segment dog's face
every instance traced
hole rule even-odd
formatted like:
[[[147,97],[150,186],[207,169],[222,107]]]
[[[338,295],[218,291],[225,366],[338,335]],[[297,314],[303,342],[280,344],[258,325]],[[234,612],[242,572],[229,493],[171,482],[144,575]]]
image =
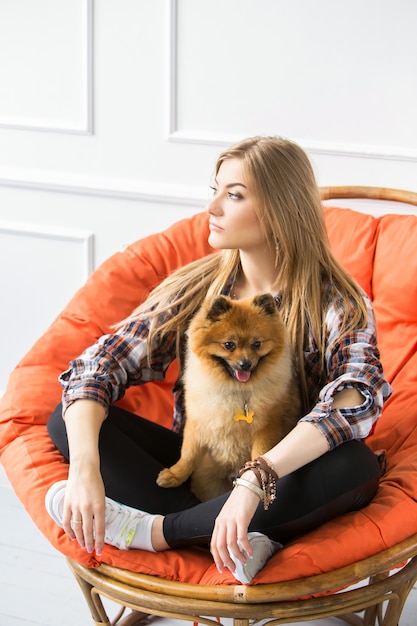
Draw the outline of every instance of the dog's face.
[[[286,330],[273,298],[270,294],[263,294],[250,299],[235,301],[224,295],[205,301],[191,323],[188,331],[190,348],[198,358],[208,365],[212,373],[221,376],[223,380],[232,378],[241,383],[245,383],[261,374],[263,368],[280,357],[286,342]]]

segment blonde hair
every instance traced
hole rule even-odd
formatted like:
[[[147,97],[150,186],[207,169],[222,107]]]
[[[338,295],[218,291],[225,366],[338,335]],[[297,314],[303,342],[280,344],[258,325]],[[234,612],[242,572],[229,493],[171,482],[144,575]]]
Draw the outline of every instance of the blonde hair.
[[[322,359],[322,376],[325,377],[324,355],[326,343],[323,302],[323,284],[329,282],[341,297],[345,313],[340,332],[340,336],[365,323],[367,316],[366,306],[360,288],[334,257],[329,246],[319,192],[312,167],[306,153],[296,143],[277,137],[253,137],[245,140],[224,151],[219,157],[215,169],[216,176],[224,160],[240,158],[245,178],[255,201],[254,206],[266,236],[276,250],[277,284],[282,295],[281,313],[289,331],[293,349],[299,363],[303,364],[303,350],[310,329]],[[157,334],[176,332],[178,341],[205,297],[220,294],[233,273],[237,273],[240,266],[239,250],[232,249],[218,252],[198,260],[174,272],[152,291],[147,300],[136,309],[130,319],[151,318],[149,347]],[[308,392],[303,367],[299,372],[305,407],[308,405]],[[165,322],[163,314],[174,307],[176,314]]]

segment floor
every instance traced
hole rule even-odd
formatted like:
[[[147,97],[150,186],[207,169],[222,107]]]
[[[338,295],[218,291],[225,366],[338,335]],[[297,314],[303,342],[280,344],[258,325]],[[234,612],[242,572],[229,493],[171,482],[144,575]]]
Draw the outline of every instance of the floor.
[[[3,469],[0,464],[0,626],[93,626],[93,622],[81,592],[66,565],[65,559],[52,548],[33,523],[12,490]],[[400,626],[416,626],[417,602],[417,589],[413,588],[402,616]],[[325,620],[319,620],[303,624],[307,626],[340,626],[345,623],[335,618]],[[159,618],[152,621],[152,626],[182,626],[188,623]],[[117,607],[111,603],[107,603],[106,608],[111,619],[117,614]],[[231,620],[225,620],[226,626],[231,626]]]

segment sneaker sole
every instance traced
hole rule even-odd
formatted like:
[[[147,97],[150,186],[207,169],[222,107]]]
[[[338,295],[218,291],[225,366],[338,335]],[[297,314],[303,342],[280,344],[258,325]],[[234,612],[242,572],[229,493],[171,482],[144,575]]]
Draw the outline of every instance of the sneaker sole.
[[[62,520],[57,515],[52,506],[52,504],[56,496],[61,490],[65,488],[67,484],[67,480],[63,480],[55,483],[51,486],[46,494],[45,499],[45,507],[48,513],[53,520],[62,528],[63,528]]]

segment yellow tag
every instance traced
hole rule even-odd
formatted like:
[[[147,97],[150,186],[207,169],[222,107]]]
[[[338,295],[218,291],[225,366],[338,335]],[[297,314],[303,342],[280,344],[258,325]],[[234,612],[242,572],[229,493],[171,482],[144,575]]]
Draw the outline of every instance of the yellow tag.
[[[248,408],[247,404],[245,404],[244,410],[240,409],[236,409],[234,417],[234,421],[245,421],[249,424],[251,424],[254,420],[254,413],[253,411],[249,411]]]

